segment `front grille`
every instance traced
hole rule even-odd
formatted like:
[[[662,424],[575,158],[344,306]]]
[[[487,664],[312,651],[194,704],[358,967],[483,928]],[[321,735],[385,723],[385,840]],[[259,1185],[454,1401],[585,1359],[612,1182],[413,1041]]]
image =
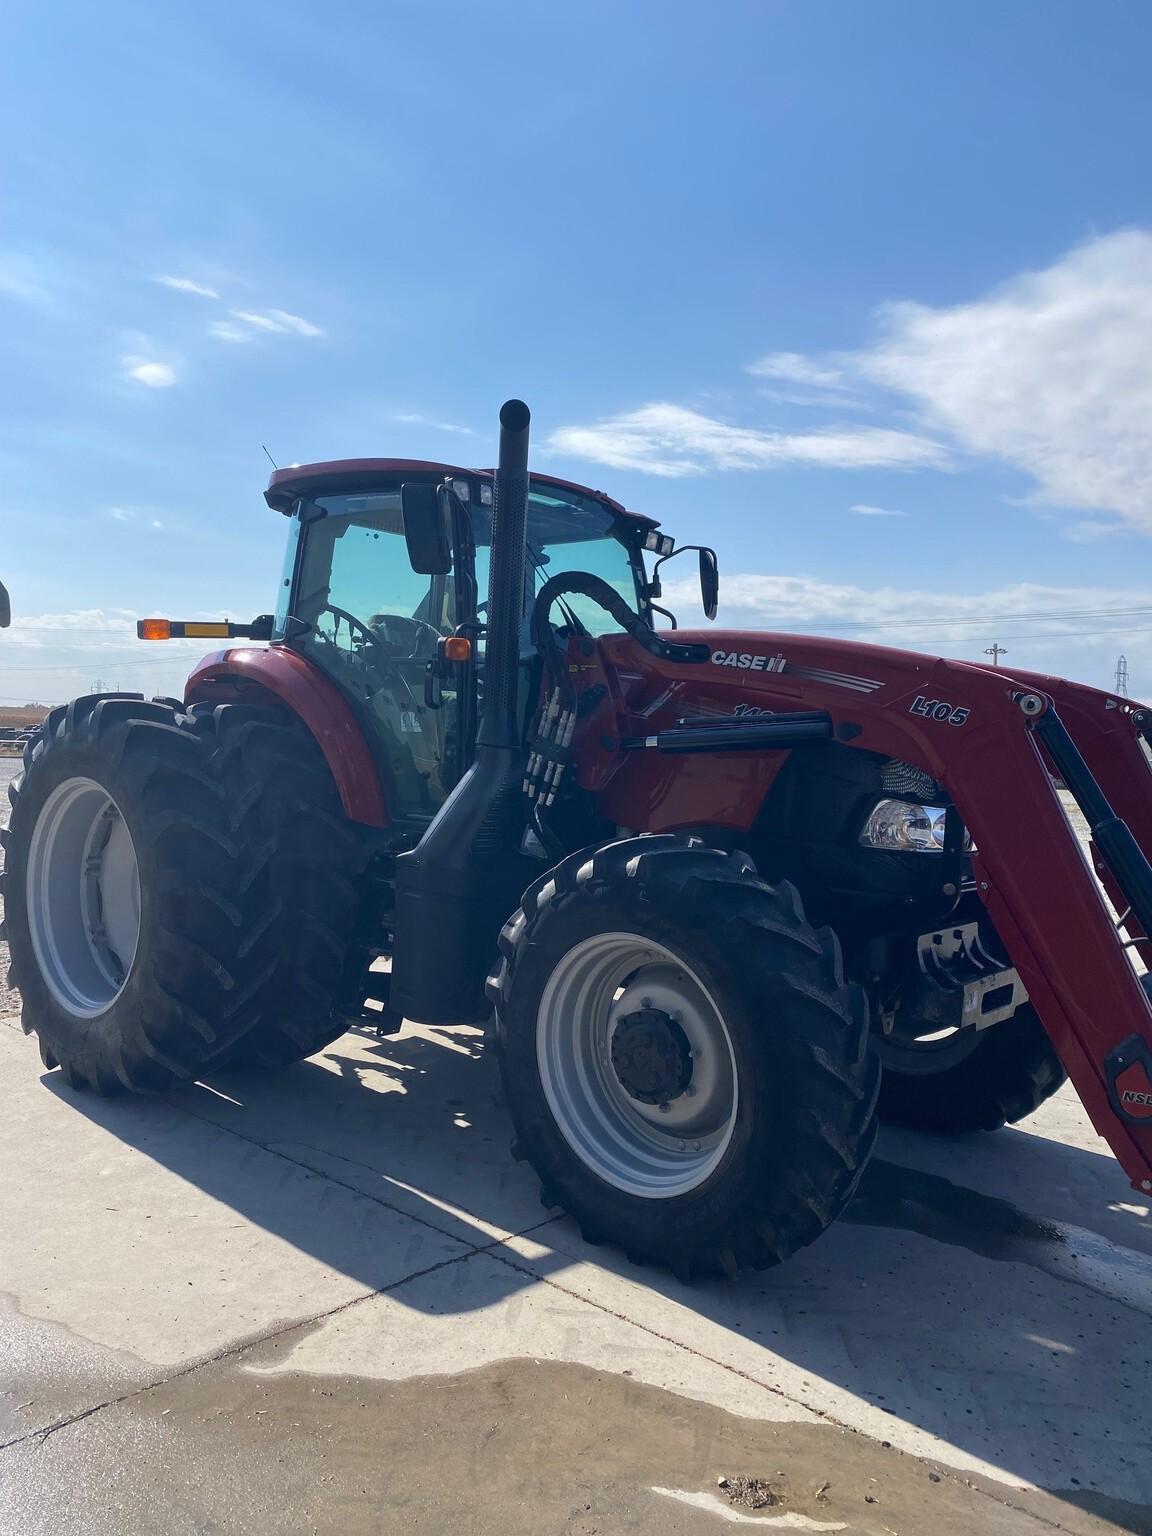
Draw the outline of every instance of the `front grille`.
[[[935,780],[921,769],[899,760],[891,760],[885,763],[881,771],[881,786],[886,795],[901,798],[918,800],[925,803],[939,803],[941,789]]]

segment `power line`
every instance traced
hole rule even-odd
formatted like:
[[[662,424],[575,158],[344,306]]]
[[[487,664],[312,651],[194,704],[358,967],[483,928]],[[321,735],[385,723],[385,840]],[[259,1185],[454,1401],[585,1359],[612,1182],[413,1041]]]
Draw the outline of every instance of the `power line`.
[[[960,616],[943,618],[924,618],[865,621],[828,622],[818,619],[803,622],[792,627],[815,628],[831,630],[864,628],[887,629],[914,627],[934,627],[942,625],[960,625],[1038,621],[1063,621],[1080,618],[1137,616],[1152,613],[1152,608],[1141,608],[1068,611],[1041,611],[1009,614]]]

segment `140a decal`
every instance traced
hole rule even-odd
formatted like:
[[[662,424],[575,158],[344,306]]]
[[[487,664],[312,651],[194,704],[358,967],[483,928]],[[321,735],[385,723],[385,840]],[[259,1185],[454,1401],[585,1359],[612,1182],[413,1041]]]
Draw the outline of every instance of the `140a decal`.
[[[957,727],[965,724],[970,716],[970,707],[956,706],[943,701],[918,696],[911,705],[909,712],[922,717],[948,723]]]

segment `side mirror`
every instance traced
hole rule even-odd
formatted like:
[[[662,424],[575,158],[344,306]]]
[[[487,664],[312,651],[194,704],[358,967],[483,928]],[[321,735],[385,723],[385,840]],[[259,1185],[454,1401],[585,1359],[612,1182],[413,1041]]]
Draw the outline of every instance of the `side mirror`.
[[[0,583],[0,628],[10,627],[11,622],[11,606],[8,592],[4,586]]]
[[[404,532],[410,564],[415,573],[423,575],[441,575],[450,572],[452,562],[447,523],[438,487],[430,482],[405,483],[401,487],[401,507]]]
[[[699,573],[702,605],[706,618],[711,621],[716,619],[718,606],[719,584],[718,562],[715,551],[707,547],[700,547],[699,552]]]

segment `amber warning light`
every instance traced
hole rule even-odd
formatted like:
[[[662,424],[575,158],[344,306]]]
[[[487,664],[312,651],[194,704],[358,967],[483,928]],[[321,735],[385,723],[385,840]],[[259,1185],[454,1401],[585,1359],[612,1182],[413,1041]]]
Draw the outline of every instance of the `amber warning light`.
[[[160,618],[141,619],[137,623],[137,637],[142,640],[155,641],[174,639],[241,639],[268,640],[272,631],[272,618],[265,615],[247,624],[224,621],[203,622],[197,621],[176,621]]]

